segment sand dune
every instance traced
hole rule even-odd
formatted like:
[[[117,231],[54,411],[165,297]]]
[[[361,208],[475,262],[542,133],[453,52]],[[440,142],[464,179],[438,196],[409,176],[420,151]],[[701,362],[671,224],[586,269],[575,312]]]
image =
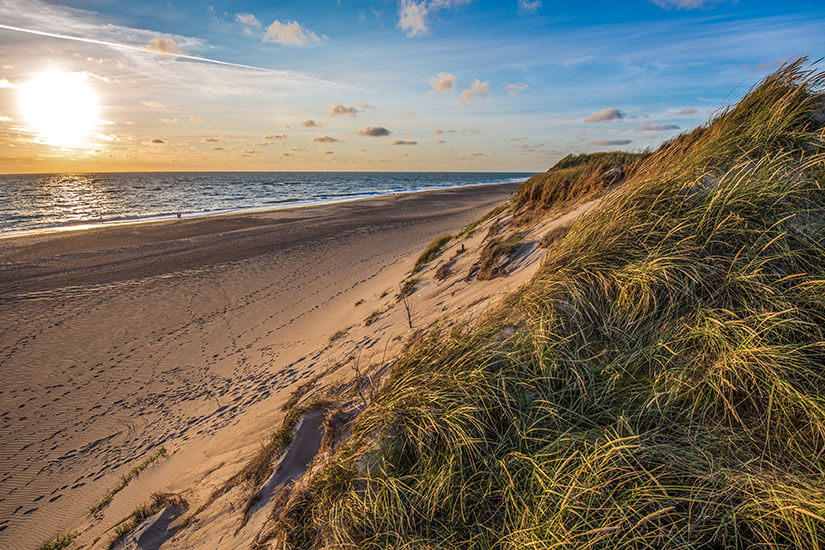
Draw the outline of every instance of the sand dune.
[[[510,196],[517,184],[413,194],[281,212],[118,227],[75,233],[0,240],[0,352],[4,378],[0,406],[0,546],[12,549],[32,547],[75,524],[123,473],[162,445],[174,455],[130,484],[103,513],[105,524],[125,516],[155,487],[186,479],[188,469],[202,473],[225,459],[227,438],[256,443],[255,429],[270,422],[286,391],[321,367],[313,355],[332,333],[357,321],[379,301],[379,289],[395,289],[419,251],[436,236],[461,228]],[[243,446],[231,449],[238,457],[245,452]],[[358,309],[353,304],[360,298],[368,301]]]

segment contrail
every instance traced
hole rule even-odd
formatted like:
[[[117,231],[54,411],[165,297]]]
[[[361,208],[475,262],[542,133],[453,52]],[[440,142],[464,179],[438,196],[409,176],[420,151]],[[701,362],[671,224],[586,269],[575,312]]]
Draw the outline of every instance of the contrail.
[[[2,29],[48,37],[106,46],[114,48],[136,51],[150,54],[166,56],[214,64],[263,72],[300,79],[310,80],[326,84],[357,89],[356,87],[322,79],[295,72],[242,64],[180,53],[158,51],[143,47],[89,38],[80,37],[30,29],[0,24],[0,29]]]

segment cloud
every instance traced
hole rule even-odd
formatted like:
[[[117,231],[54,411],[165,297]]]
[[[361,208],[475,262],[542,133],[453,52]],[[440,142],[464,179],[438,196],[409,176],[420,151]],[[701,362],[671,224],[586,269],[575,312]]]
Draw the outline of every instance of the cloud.
[[[301,146],[291,146],[288,148],[290,151],[297,152],[301,152],[306,150],[306,148]]]
[[[221,142],[224,140],[223,136],[212,136],[208,137],[204,137],[202,141],[207,143],[216,142]]]
[[[624,119],[625,116],[622,112],[615,108],[607,108],[600,111],[592,113],[584,119],[584,123],[607,122],[618,121]]]
[[[442,130],[438,128],[435,128],[432,133],[435,135],[440,135],[446,133],[455,133],[455,131],[453,130]]]
[[[330,107],[328,111],[328,116],[344,116],[355,117],[359,111],[355,106],[347,107],[342,104],[338,103],[333,103]]]
[[[357,130],[354,132],[356,135],[370,137],[377,137],[388,136],[391,132],[383,127],[366,127],[360,130]]]
[[[175,117],[176,118],[160,118],[160,121],[166,124],[177,124],[183,121],[179,118]]]
[[[671,9],[671,8],[688,10],[705,7],[719,0],[652,0],[654,4],[666,9]]]
[[[452,73],[440,72],[438,75],[430,78],[430,82],[434,92],[442,92],[447,93],[451,92],[455,89],[456,77]]]
[[[187,117],[187,121],[191,123],[203,123],[206,121],[202,118],[193,116]]]
[[[534,13],[540,8],[542,4],[541,0],[519,0],[518,4],[520,13],[530,14]]]
[[[262,26],[260,22],[255,15],[248,13],[235,13],[235,21],[239,22],[247,26],[261,28]]]
[[[391,145],[417,145],[417,141],[397,140],[391,141]]]
[[[268,140],[280,140],[285,139],[289,137],[287,134],[268,134],[264,136],[263,135],[263,139]]]
[[[428,18],[429,11],[426,1],[402,0],[399,4],[399,20],[397,25],[408,37],[421,36],[429,33]]]
[[[648,131],[655,132],[669,130],[678,130],[679,126],[675,124],[648,123],[647,123],[641,123],[636,126],[636,129],[642,131]]]
[[[632,140],[626,139],[607,139],[603,140],[594,140],[589,142],[594,145],[605,146],[613,146],[626,145],[632,142]]]
[[[309,119],[301,122],[301,126],[306,127],[320,127],[320,123],[319,125],[316,121]]]
[[[521,82],[506,84],[505,88],[508,94],[512,96],[516,96],[520,93],[528,89],[529,85],[525,83]]]
[[[246,149],[248,150],[243,150],[243,154],[248,155],[252,155],[261,153],[261,151],[260,150],[252,149]]]
[[[0,78],[0,89],[6,88],[11,89],[20,87],[18,85],[10,82],[6,79],[4,78]]]
[[[441,139],[440,139],[435,142],[437,144],[443,144],[448,143],[445,140]]]
[[[676,112],[678,113],[676,114],[683,115],[692,115],[697,113],[698,111],[696,108],[692,107],[685,107]]]
[[[151,141],[152,144],[163,144],[167,143],[163,140],[158,138],[153,138]]]
[[[222,147],[218,146],[210,148],[214,151],[222,151],[225,149]]]
[[[477,79],[475,79],[471,86],[471,88],[463,91],[461,95],[461,103],[466,106],[469,101],[474,97],[488,97],[490,82],[488,81],[482,82]]]
[[[276,19],[272,24],[268,26],[262,40],[266,42],[276,43],[287,46],[300,47],[312,43],[318,43],[323,39],[316,34],[302,26],[296,21],[289,21],[283,23]]]
[[[429,23],[429,16],[434,13],[442,9],[453,8],[470,2],[473,0],[400,0],[398,13],[399,17],[397,27],[404,31],[407,37],[413,37],[426,35],[430,32]]]
[[[342,141],[338,139],[333,137],[327,136],[322,136],[320,137],[316,137],[311,139],[311,142],[318,143],[332,143],[338,142]]]
[[[13,120],[11,117],[7,116],[0,116],[0,122],[8,122]]]
[[[141,101],[142,104],[148,107],[152,108],[156,108],[160,109],[165,108],[164,104],[158,101],[154,100],[144,100],[146,101]]]
[[[163,54],[178,55],[184,55],[184,53],[177,44],[176,41],[170,38],[153,38],[146,46],[147,50]]]

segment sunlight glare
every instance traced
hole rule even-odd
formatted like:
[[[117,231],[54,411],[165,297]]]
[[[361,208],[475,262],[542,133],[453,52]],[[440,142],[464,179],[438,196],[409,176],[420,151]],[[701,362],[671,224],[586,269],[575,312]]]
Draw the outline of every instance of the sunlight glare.
[[[97,98],[87,84],[87,74],[82,72],[67,72],[56,70],[51,70],[38,73],[27,83],[21,86],[20,91],[21,110],[29,128],[37,134],[43,142],[51,145],[68,148],[83,147],[87,145],[86,138],[94,132],[95,126],[99,123],[98,114]]]

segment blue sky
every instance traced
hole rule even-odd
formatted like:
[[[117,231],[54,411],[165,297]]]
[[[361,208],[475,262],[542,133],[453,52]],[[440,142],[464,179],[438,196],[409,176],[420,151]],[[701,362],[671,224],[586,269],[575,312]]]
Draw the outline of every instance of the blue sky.
[[[544,170],[568,152],[650,148],[705,121],[718,107],[736,99],[774,67],[791,58],[825,53],[825,5],[820,1],[763,1],[643,0],[576,2],[521,0],[442,0],[213,2],[81,0],[47,3],[40,0],[0,0],[0,23],[23,30],[0,30],[0,138],[10,146],[0,155],[7,171],[139,169],[405,170]],[[46,69],[85,74],[99,106],[99,125],[80,147],[56,146],[35,131],[16,107],[29,79]],[[182,55],[248,66],[228,66],[186,58]]]

